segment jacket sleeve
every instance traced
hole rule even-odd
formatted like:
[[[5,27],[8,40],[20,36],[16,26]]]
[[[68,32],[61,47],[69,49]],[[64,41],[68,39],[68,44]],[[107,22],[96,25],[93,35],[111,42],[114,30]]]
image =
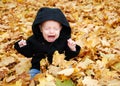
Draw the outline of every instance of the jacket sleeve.
[[[64,59],[68,60],[72,58],[77,56],[80,52],[81,48],[80,46],[76,45],[76,51],[71,51],[69,47],[67,45],[65,52],[66,58]]]
[[[26,57],[32,57],[33,55],[32,47],[31,46],[29,41],[27,39],[27,45],[23,47],[19,47],[18,42],[20,41],[18,41],[14,44],[14,48],[20,53]]]

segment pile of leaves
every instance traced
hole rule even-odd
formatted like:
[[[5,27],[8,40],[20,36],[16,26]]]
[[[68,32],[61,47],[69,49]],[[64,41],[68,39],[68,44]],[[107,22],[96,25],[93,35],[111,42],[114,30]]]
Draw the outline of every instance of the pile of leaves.
[[[0,0],[0,86],[119,86],[120,84],[120,1],[118,0]],[[81,46],[81,50],[79,55],[69,61],[64,60],[65,57],[64,54],[59,54],[56,50],[53,57],[53,64],[49,64],[44,58],[41,62],[41,69],[42,73],[36,75],[33,80],[30,79],[29,70],[31,66],[31,60],[18,53],[14,48],[14,43],[21,39],[26,39],[32,34],[31,27],[37,12],[39,8],[44,6],[53,7],[57,7],[61,9],[64,13],[69,22],[72,29],[72,39],[76,41],[77,44]]]

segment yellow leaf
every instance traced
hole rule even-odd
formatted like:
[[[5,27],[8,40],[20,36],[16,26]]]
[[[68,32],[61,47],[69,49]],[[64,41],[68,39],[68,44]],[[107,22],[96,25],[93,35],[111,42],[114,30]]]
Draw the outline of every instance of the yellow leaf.
[[[83,11],[88,12],[92,11],[93,7],[92,4],[88,4],[88,5],[83,6]]]
[[[120,72],[120,62],[116,63],[111,67],[114,69]]]
[[[7,7],[9,8],[7,9],[10,9],[14,8],[18,5],[15,3],[11,3],[10,4],[9,3]]]
[[[106,85],[109,86],[119,86],[120,84],[120,80],[114,79],[115,80],[110,80],[108,84]]]
[[[4,80],[9,83],[10,81],[11,83],[11,81],[16,79],[16,76],[14,75],[9,77],[8,77]]]
[[[5,84],[2,86],[22,86],[22,80],[20,79],[14,83]]]
[[[69,69],[65,69],[57,73],[58,75],[62,75],[69,76],[74,72],[74,68],[67,68]]]
[[[17,0],[17,2],[23,2],[25,0]]]
[[[20,78],[17,82],[16,80],[16,86],[22,86],[22,80]]]
[[[40,77],[39,80],[39,84],[36,86],[56,86],[54,81],[55,81],[54,77],[52,75],[46,74],[46,76]]]
[[[102,58],[103,67],[107,67],[106,66],[108,62],[108,58],[104,58],[106,57]]]
[[[13,57],[3,57],[5,58],[1,58],[0,65],[1,66],[8,66],[8,65],[13,63],[17,60]]]
[[[51,75],[50,74],[46,74],[46,80],[49,81],[54,81],[55,78]]]
[[[99,85],[97,80],[93,79],[89,76],[88,76],[84,77],[84,79],[82,81],[83,85],[86,86],[101,86]]]
[[[59,54],[59,52],[57,51],[55,51],[53,57],[53,59],[52,64],[56,66],[62,66],[65,62],[64,57],[65,59],[65,55],[63,54]]]
[[[91,59],[87,58],[83,61],[79,62],[77,66],[81,68],[86,69],[87,68],[89,64],[94,63]]]
[[[31,66],[31,62],[30,61],[32,60],[25,58],[19,58],[20,62],[21,63],[19,63],[13,68],[16,72],[16,74],[19,74],[17,75],[24,73],[24,72],[28,72]]]
[[[57,73],[62,70],[61,69],[60,67],[55,67],[57,66],[50,65],[48,68],[48,72],[53,75],[56,76],[57,76]]]
[[[39,84],[36,86],[46,86],[46,80],[44,76],[43,78],[39,78]]]
[[[76,12],[72,14],[76,21],[80,18],[78,17],[78,15],[79,17],[78,12]]]
[[[110,43],[106,40],[108,39],[104,38],[101,40],[102,45],[105,46],[110,46]]]
[[[14,0],[2,0],[3,3],[9,2]]]

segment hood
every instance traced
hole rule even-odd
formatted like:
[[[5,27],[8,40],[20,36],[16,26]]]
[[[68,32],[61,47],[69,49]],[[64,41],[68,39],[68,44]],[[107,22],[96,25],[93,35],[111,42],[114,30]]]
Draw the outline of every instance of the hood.
[[[65,16],[59,8],[54,8],[44,7],[39,9],[35,19],[33,23],[32,27],[33,35],[34,33],[35,37],[39,38],[42,37],[42,33],[40,31],[39,24],[43,23],[45,21],[50,20],[54,20],[60,23],[61,23],[62,27],[62,29],[60,35],[60,36],[68,38],[72,37],[71,36],[71,29],[69,24]]]

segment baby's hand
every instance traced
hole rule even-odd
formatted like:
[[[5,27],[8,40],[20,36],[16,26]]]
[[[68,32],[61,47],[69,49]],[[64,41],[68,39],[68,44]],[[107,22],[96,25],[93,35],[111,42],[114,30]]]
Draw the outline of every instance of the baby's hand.
[[[27,45],[26,40],[23,40],[22,38],[22,40],[18,42],[19,47],[23,47]]]
[[[66,40],[68,41],[68,45],[69,47],[72,51],[76,51],[76,42],[74,41],[70,38],[71,39]]]

